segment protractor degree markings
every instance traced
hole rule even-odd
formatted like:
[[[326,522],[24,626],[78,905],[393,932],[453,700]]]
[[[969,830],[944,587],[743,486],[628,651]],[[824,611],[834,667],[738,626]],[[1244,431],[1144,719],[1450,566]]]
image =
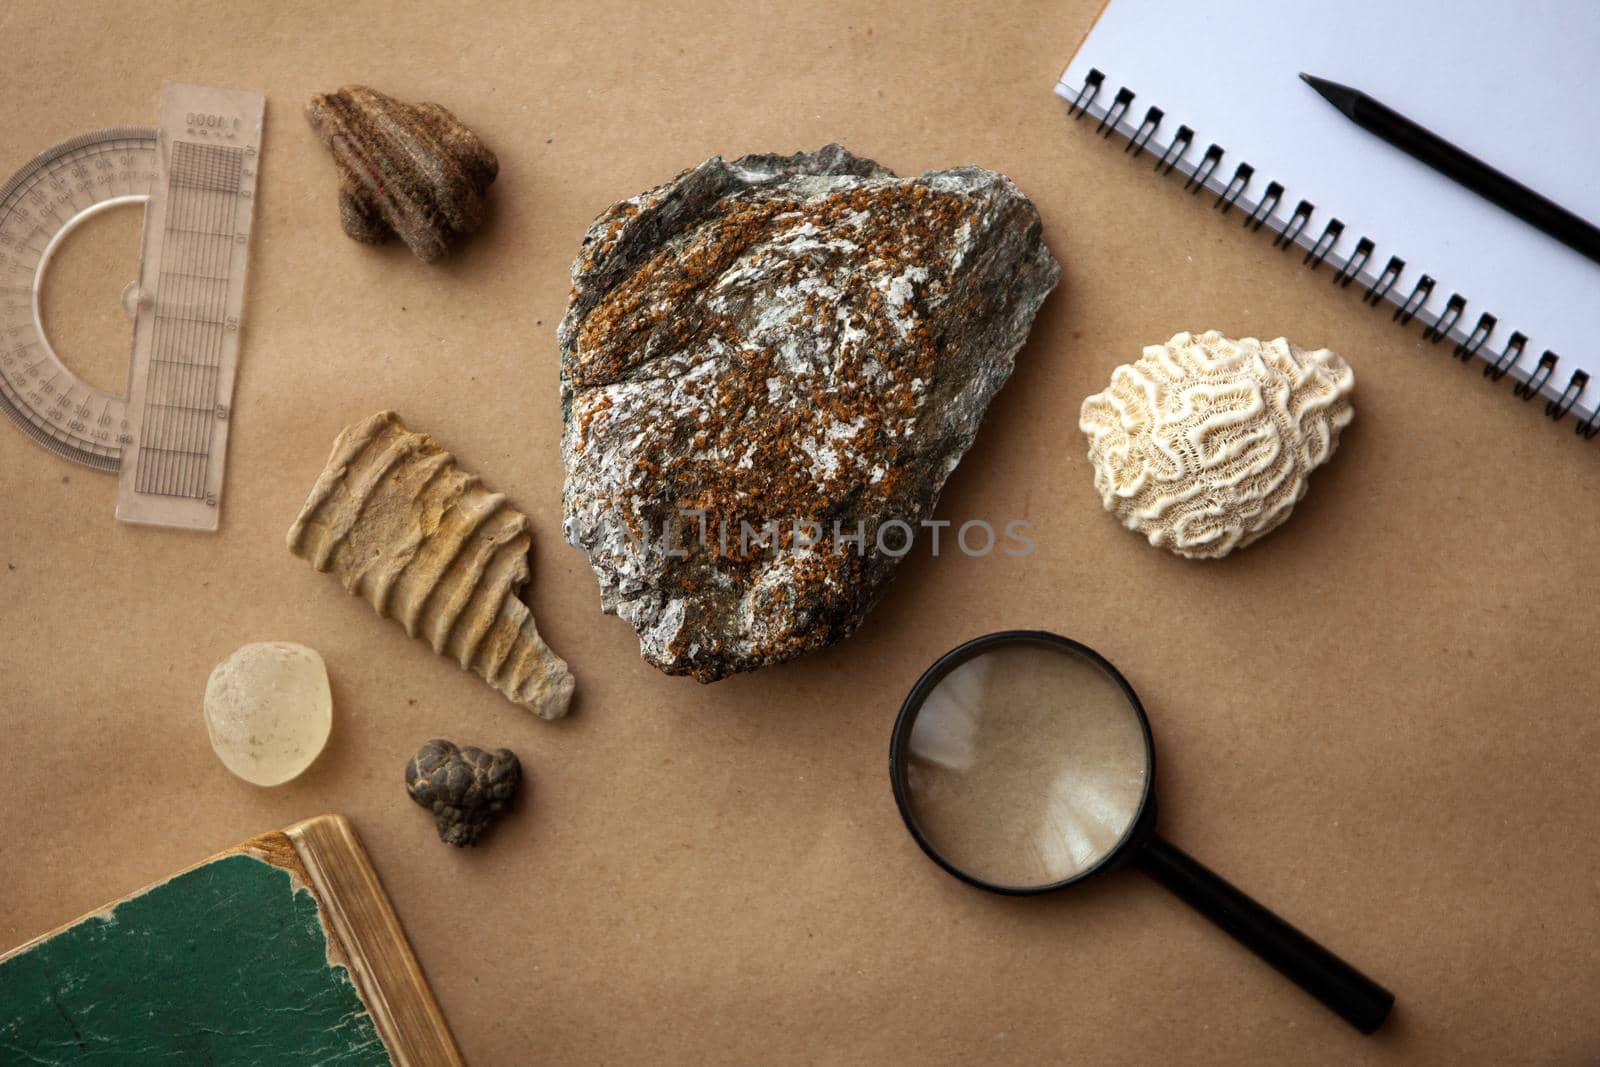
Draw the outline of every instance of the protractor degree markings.
[[[0,262],[4,263],[4,285],[0,285],[0,391],[5,397],[4,412],[30,436],[59,455],[101,469],[116,470],[120,451],[117,417],[125,412],[121,400],[80,381],[70,369],[52,358],[36,321],[34,299],[40,279],[40,265],[56,240],[100,204],[125,197],[147,195],[157,176],[156,131],[146,127],[125,127],[77,136],[36,156],[0,188]]]

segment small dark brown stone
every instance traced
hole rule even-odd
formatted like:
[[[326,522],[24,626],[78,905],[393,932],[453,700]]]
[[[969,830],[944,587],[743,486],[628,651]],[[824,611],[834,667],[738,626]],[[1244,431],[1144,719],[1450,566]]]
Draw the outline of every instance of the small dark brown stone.
[[[406,782],[409,796],[434,814],[440,839],[454,846],[474,845],[484,831],[512,805],[521,783],[520,761],[512,751],[502,748],[491,753],[475,747],[459,747],[446,739],[433,739],[424,744],[406,766]]]

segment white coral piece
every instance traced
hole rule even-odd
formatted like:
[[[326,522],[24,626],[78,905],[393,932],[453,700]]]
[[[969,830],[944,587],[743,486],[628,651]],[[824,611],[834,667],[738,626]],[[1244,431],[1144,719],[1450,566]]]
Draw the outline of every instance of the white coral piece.
[[[1303,350],[1280,338],[1266,343],[1250,337],[1236,341],[1212,330],[1196,336],[1183,331],[1164,345],[1147,346],[1138,362],[1117,367],[1106,390],[1085,399],[1079,427],[1088,437],[1096,487],[1106,508],[1127,527],[1145,534],[1151,543],[1189,558],[1218,558],[1254,542],[1284,522],[1307,490],[1309,474],[1335,452],[1340,431],[1352,421],[1353,371],[1343,359],[1327,349]]]

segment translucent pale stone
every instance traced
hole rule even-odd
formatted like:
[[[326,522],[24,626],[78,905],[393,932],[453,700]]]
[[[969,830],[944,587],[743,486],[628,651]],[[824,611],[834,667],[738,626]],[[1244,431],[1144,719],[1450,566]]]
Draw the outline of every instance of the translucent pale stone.
[[[330,733],[332,713],[331,695],[324,661],[315,650],[288,641],[245,644],[215,668],[209,677],[204,700],[204,712],[212,747],[225,766],[236,775],[259,786],[284,784],[302,773],[320,755]]]

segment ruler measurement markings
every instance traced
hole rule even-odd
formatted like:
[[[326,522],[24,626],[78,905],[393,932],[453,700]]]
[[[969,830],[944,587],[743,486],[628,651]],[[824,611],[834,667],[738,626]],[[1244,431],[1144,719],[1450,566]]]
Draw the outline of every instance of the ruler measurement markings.
[[[168,410],[160,415],[165,427],[162,464],[164,468],[161,491],[170,495],[187,496],[186,492],[187,426],[183,417]],[[193,369],[195,361],[191,359],[188,365],[167,370],[168,394],[180,400],[194,389],[193,379],[198,373]],[[178,356],[195,356],[195,328],[192,321],[185,319],[170,324]],[[169,282],[177,291],[176,305],[190,311],[195,304],[192,278],[171,278],[164,272],[162,276],[164,289]],[[189,194],[181,190],[181,172],[175,160],[172,200],[181,210],[187,208],[192,211]],[[172,260],[171,255],[164,255],[164,262]]]
[[[157,300],[165,308],[157,314],[151,385],[147,393],[146,420],[152,427],[152,463],[140,469],[139,490],[195,498],[204,497],[207,484],[227,290],[232,273],[217,274],[213,266],[231,241],[234,198],[239,190],[241,151],[221,146],[198,146],[180,142],[174,145],[167,236],[181,266],[196,268],[163,270]],[[174,300],[161,299],[170,292]]]
[[[140,473],[140,488],[147,491],[157,491],[163,484],[164,472],[161,468],[161,450],[167,443],[167,429],[163,421],[153,417],[151,403],[155,398],[166,395],[170,388],[171,370],[153,367],[149,373],[146,385],[146,405],[139,451]],[[156,334],[157,351],[161,350],[164,339],[159,329]]]
[[[151,358],[151,366],[161,365],[170,366],[190,366],[195,365],[196,360],[182,359]]]
[[[176,388],[172,394],[181,402],[198,389],[197,380],[204,373],[200,368],[202,355],[199,349],[198,288],[191,276],[173,277],[163,275],[177,290],[178,298],[173,305],[187,314],[170,324],[178,346],[175,354],[181,359],[186,358],[186,365],[169,373]],[[169,430],[165,444],[167,472],[163,491],[180,496],[188,496],[188,467],[191,452],[188,421],[182,414],[169,413],[164,416]],[[177,207],[173,217],[197,215],[200,206],[198,193],[182,179],[186,176],[180,158],[187,146],[175,144],[171,199]],[[195,252],[192,248],[180,255],[164,254],[164,262],[188,262]]]
[[[184,386],[177,395],[184,403],[185,411],[168,416],[175,422],[174,449],[178,456],[174,464],[173,482],[179,487],[179,495],[196,496],[193,485],[196,446],[194,421],[187,410],[193,406],[187,402],[200,395],[203,390],[208,368],[204,349],[205,287],[191,272],[184,272],[192,275],[179,281],[186,295],[185,305],[193,311],[196,321],[184,324],[183,329],[185,347],[193,357],[193,362],[178,374]],[[190,196],[194,212],[205,212],[209,205],[206,197],[200,191],[191,191]]]
[[[163,271],[163,277],[179,277],[192,278],[200,281],[209,282],[227,282],[226,276],[217,276],[212,274],[174,271]]]
[[[162,87],[159,121],[155,129],[127,127],[83,135],[38,156],[0,190],[0,383],[0,411],[51,451],[99,469],[121,469],[116,514],[122,521],[215,530],[238,348],[238,326],[264,104],[260,93],[174,83]],[[37,320],[38,264],[52,253],[65,231],[114,202],[148,193],[149,200],[129,387],[132,396],[120,398],[85,384],[55,358]]]
[[[201,280],[207,256],[206,240],[195,241],[194,256],[195,265],[201,270],[187,272],[192,276],[185,280],[196,320],[188,328],[190,345],[194,348],[195,364],[189,372],[189,388],[185,394],[186,410],[179,418],[184,430],[181,442],[187,454],[180,462],[182,484],[194,491],[186,495],[200,496],[204,472],[200,455],[200,425],[193,415],[193,409],[208,390],[214,395],[215,383],[214,359],[208,349],[210,291],[213,283]],[[195,211],[209,221],[215,213],[215,197],[206,193],[202,174],[197,176],[197,189],[192,193]],[[199,485],[194,485],[198,474]]]
[[[214,230],[177,227],[173,227],[165,231],[169,233],[192,234],[213,237],[220,237],[225,235]]]
[[[186,326],[187,339],[195,357],[193,367],[187,372],[188,386],[182,396],[186,403],[185,412],[177,417],[182,427],[180,441],[184,455],[179,462],[181,484],[189,490],[185,495],[200,496],[204,474],[200,453],[200,425],[192,412],[208,391],[215,395],[215,363],[208,344],[211,284],[202,280],[207,264],[207,238],[193,240],[192,258],[198,270],[186,272],[189,276],[184,282],[194,320]],[[210,178],[217,162],[204,148],[196,146],[194,150],[195,162],[192,191],[189,195],[192,213],[207,229],[216,216],[216,196],[209,192],[213,184]]]
[[[152,493],[170,494],[173,489],[173,464],[171,453],[175,444],[173,420],[162,402],[178,390],[178,372],[173,365],[163,368],[152,368],[146,390],[146,408],[144,412],[145,440],[151,444],[148,454],[141,444],[141,459],[146,459],[149,469],[147,485]],[[184,346],[184,322],[157,322],[154,351],[158,354],[180,355]],[[179,295],[173,293],[173,286],[159,285],[157,299],[162,302]]]
[[[163,272],[157,279],[156,303],[158,310],[153,339],[153,358],[162,358],[164,363],[150,367],[147,384],[143,439],[140,447],[141,475],[139,487],[142,491],[166,493],[170,487],[169,466],[166,450],[171,443],[171,429],[160,405],[163,399],[170,397],[176,372],[172,362],[181,354],[176,334],[182,327],[166,319],[159,309],[173,301],[176,295]],[[175,182],[169,179],[168,220],[177,217],[183,208],[183,201]],[[171,166],[175,177],[179,159],[174,155]]]
[[[201,304],[202,288],[190,272],[183,272],[188,275],[174,280],[182,295],[178,305],[188,314],[174,327],[181,340],[181,355],[189,357],[188,366],[174,374],[180,384],[178,399],[186,401],[199,392],[205,373],[205,354],[202,348],[204,310]],[[174,425],[168,446],[171,453],[169,483],[179,488],[176,495],[192,496],[189,491],[194,448],[192,426],[185,413],[167,416]],[[184,183],[182,171],[174,167],[174,200],[180,202],[192,220],[203,215],[206,203],[197,183]],[[194,242],[186,255],[179,257],[180,262],[197,259],[203,250]]]
[[[165,456],[170,457],[189,457],[202,456],[206,453],[192,450],[175,447],[151,447],[146,450],[161,453]]]
[[[193,316],[187,316],[158,313],[156,317],[158,321],[177,323],[187,323],[206,324],[213,321]]]
[[[229,188],[229,192],[212,194],[216,205],[212,224],[219,232],[218,236],[206,240],[205,269],[221,280],[210,283],[210,299],[209,316],[216,321],[208,329],[208,361],[211,368],[210,383],[205,398],[209,411],[199,416],[206,457],[200,469],[200,492],[203,496],[208,482],[220,367],[228,285],[231,278],[221,254],[231,240],[239,180],[240,153],[235,149],[220,159],[215,179],[220,188]]]
[[[179,410],[194,412],[210,412],[214,409],[210,406],[204,407],[197,407],[190,405],[186,405],[171,403],[162,403],[154,406],[171,408]]]
[[[213,270],[220,270],[225,281],[218,287],[214,299],[214,314],[218,321],[213,331],[211,358],[212,367],[220,369],[226,329],[228,290],[232,280],[232,254],[233,236],[237,229],[237,196],[241,190],[243,175],[243,152],[239,148],[223,149],[218,155],[220,165],[216,180],[218,188],[229,190],[226,197],[219,196],[218,217],[215,224],[219,234],[213,244]],[[203,421],[206,450],[206,463],[202,475],[202,494],[209,479],[210,456],[215,439],[217,398],[215,380],[219,373],[214,371],[212,388],[208,398],[213,410]]]
[[[155,492],[179,496],[180,474],[183,453],[180,421],[162,409],[158,418]],[[184,177],[186,166],[192,164],[184,144],[172,144],[168,220],[182,219],[193,211]],[[163,353],[177,360],[193,356],[191,324],[186,316],[168,317],[162,334],[167,344],[157,346],[156,354]],[[191,309],[189,278],[173,279],[164,270],[161,276],[161,303],[174,308]],[[176,396],[187,386],[188,372],[177,367],[168,367],[160,376],[165,388],[153,388],[146,394],[152,399],[162,396]],[[162,260],[164,268],[170,263],[187,259],[180,246],[176,244],[164,248]],[[151,416],[147,408],[146,423],[150,424]]]

